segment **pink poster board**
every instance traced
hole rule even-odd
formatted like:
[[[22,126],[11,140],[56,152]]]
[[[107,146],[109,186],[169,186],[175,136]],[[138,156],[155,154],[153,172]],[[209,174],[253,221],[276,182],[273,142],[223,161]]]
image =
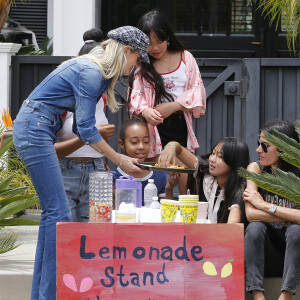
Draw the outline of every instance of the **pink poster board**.
[[[155,300],[162,299],[206,299],[244,299],[245,292],[244,285],[244,230],[242,224],[186,224],[182,223],[174,224],[99,224],[77,223],[58,223],[57,228],[57,300],[63,300],[70,299],[74,300],[135,299]]]

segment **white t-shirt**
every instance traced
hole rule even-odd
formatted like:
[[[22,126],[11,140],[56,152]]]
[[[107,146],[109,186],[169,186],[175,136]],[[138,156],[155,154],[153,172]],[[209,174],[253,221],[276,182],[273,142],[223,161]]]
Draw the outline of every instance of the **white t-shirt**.
[[[78,137],[72,132],[73,118],[73,113],[68,111],[61,129],[57,134],[58,138],[58,142],[61,142],[69,140],[75,137]],[[67,156],[65,157],[67,158],[78,157],[89,157],[96,158],[103,157],[103,155],[98,152],[88,145],[83,146]],[[104,102],[102,98],[101,97],[96,106],[96,110],[95,114],[96,118],[96,125],[103,124],[108,124],[108,121],[105,115],[104,110]]]
[[[186,70],[186,66],[184,62],[181,57],[181,59],[180,63],[176,70],[173,71],[173,72],[161,74],[162,77],[164,82],[166,91],[170,94],[172,95],[174,100],[178,98],[185,90],[185,86],[187,81]],[[163,98],[162,97],[161,102],[169,102],[167,99]]]

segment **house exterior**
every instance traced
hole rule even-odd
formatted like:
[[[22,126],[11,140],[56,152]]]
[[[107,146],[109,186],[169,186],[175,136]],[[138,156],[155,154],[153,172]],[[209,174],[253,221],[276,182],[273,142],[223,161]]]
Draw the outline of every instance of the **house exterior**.
[[[77,0],[32,0],[23,5],[20,0],[16,0],[16,5],[11,8],[10,16],[37,34],[38,43],[46,36],[53,38],[53,55],[76,55],[78,50],[82,45],[82,36],[85,31],[93,27],[100,27],[105,33],[114,28],[125,25],[135,26],[142,15],[151,9],[158,8],[165,14],[177,35],[195,56],[201,58],[226,58],[291,57],[286,45],[284,24],[279,24],[277,31],[274,26],[270,27],[268,18],[261,16],[261,12],[252,1],[246,0],[163,0],[87,0],[83,1]]]

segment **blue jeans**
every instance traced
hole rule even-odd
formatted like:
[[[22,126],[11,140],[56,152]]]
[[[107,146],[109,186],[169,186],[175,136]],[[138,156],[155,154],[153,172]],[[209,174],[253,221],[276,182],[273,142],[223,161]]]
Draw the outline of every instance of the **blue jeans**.
[[[20,157],[24,162],[27,167],[38,196],[42,211],[37,244],[32,287],[31,296],[31,300],[56,300],[56,222],[66,222],[71,220],[71,216],[67,198],[64,188],[58,160],[53,144],[56,140],[56,132],[61,128],[61,118],[51,107],[35,101],[25,100],[14,122],[13,138],[15,147]]]
[[[264,292],[264,279],[265,275],[272,276],[283,276],[283,281],[281,291],[287,291],[295,294],[299,285],[300,275],[300,225],[292,223],[285,228],[277,229],[267,223],[259,222],[251,222],[247,227],[245,234],[245,255],[246,287],[246,291],[250,292],[255,290]]]
[[[68,198],[72,216],[72,222],[89,222],[89,173],[96,171],[105,171],[104,160],[103,158],[99,158],[91,161],[86,161],[80,162],[68,159],[59,159],[60,166],[63,178],[64,185],[66,193]]]

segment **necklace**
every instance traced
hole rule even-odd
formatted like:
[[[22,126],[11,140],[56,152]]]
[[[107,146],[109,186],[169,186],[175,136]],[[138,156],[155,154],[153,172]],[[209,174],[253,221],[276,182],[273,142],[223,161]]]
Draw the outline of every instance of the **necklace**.
[[[167,69],[169,73],[171,70],[171,54],[169,53],[168,57],[159,61],[159,60],[156,61],[162,70],[161,74],[162,73],[166,73],[165,70],[166,69]],[[167,60],[168,62],[167,66],[162,62],[166,62]]]

